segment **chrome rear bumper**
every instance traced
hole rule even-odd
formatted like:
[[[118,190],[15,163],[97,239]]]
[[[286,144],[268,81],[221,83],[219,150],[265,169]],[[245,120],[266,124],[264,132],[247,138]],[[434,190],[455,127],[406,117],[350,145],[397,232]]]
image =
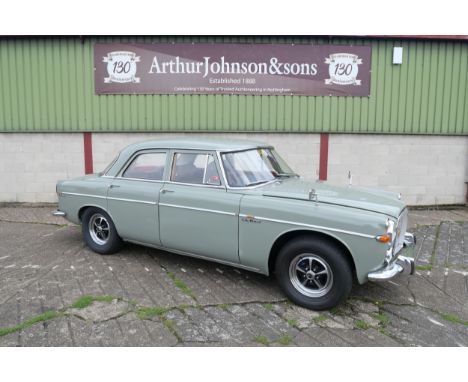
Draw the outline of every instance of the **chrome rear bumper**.
[[[416,239],[414,235],[406,232],[405,237],[404,246],[397,255],[396,260],[376,271],[374,271],[368,274],[368,280],[376,282],[389,280],[393,278],[399,274],[406,274],[413,275],[415,271],[414,259],[411,257],[404,256],[409,252],[413,253],[413,249],[416,242]]]
[[[66,215],[66,213],[62,211],[58,210],[55,211],[54,212],[53,210],[52,215],[56,216],[65,217]]]

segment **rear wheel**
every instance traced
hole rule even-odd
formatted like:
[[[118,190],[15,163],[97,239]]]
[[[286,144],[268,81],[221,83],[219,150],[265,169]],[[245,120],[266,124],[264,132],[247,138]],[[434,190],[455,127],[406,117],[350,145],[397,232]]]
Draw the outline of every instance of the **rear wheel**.
[[[300,237],[285,244],[278,254],[275,267],[277,280],[284,293],[295,303],[304,307],[315,310],[323,310],[332,308],[348,297],[351,290],[353,277],[350,265],[339,247],[333,243],[323,239],[315,239],[308,237]]]
[[[83,214],[82,219],[82,230],[85,243],[94,251],[101,254],[111,254],[116,252],[122,247],[122,241],[118,235],[113,222],[109,215],[102,210],[95,208],[87,208]]]

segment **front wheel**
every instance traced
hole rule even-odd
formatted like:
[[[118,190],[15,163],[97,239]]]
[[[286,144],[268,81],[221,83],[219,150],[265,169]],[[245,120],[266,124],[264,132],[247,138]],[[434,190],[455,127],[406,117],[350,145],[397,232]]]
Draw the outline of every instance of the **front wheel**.
[[[323,310],[332,308],[348,297],[352,287],[352,270],[347,260],[339,247],[328,241],[320,238],[300,237],[289,242],[281,249],[276,260],[276,277],[282,290],[294,303],[313,310]]]
[[[113,222],[109,215],[105,212],[96,208],[87,208],[83,214],[82,219],[82,231],[85,243],[94,251],[101,254],[111,254],[116,252],[122,247],[122,241],[118,235],[117,231]]]

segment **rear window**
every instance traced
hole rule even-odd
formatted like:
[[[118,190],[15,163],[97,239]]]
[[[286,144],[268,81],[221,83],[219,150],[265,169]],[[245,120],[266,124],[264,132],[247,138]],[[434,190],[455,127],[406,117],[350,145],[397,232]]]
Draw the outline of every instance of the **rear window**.
[[[166,162],[166,153],[143,153],[134,158],[132,162],[127,168],[121,177],[128,178],[140,179],[153,180],[163,180],[164,170]]]

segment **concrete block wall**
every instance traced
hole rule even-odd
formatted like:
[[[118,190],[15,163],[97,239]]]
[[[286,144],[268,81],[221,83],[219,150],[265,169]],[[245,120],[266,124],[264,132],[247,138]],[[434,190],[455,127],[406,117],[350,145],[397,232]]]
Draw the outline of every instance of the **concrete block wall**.
[[[348,171],[351,170],[353,185],[376,187],[392,191],[401,192],[406,203],[410,205],[422,205],[455,204],[465,203],[466,187],[464,183],[467,179],[468,163],[468,137],[430,136],[365,135],[333,134],[329,139],[328,181],[332,183],[342,185],[348,185]]]
[[[78,133],[50,133],[46,134],[36,133],[0,133],[0,202],[56,202],[55,186],[58,179],[70,179],[84,174],[83,147],[83,135]]]
[[[406,203],[413,205],[456,204],[465,203],[466,187],[464,182],[468,180],[468,137],[426,136],[360,135],[330,134],[329,139],[328,180],[331,184],[348,185],[347,173],[351,169],[354,185],[380,188],[402,193]],[[57,179],[70,179],[84,174],[84,146],[82,133],[41,134],[37,133],[0,133],[0,202],[56,202],[55,186]],[[256,140],[272,144],[295,171],[309,179],[318,179],[320,144],[320,134],[195,134],[199,137],[215,137]],[[104,169],[117,153],[128,144],[149,139],[189,136],[194,134],[120,133],[94,133],[92,137],[94,171],[98,172]]]

